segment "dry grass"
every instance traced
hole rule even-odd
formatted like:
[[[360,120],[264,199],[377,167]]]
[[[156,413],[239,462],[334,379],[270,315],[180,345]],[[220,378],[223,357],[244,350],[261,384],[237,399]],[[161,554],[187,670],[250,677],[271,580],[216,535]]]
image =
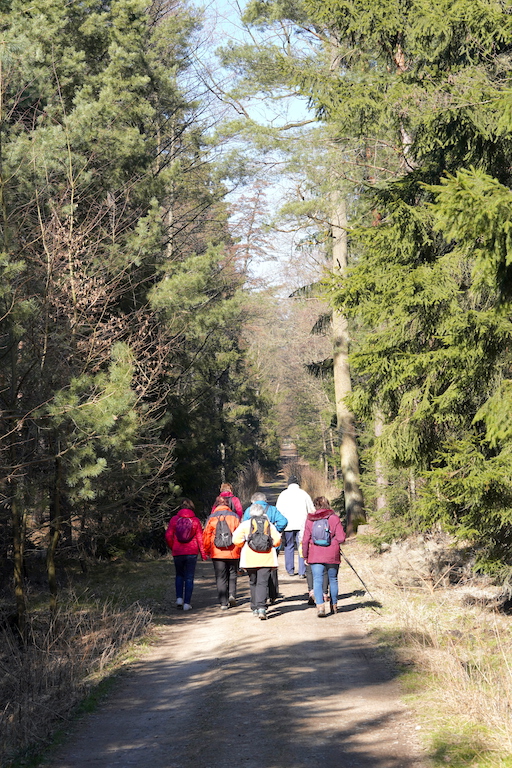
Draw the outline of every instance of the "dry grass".
[[[300,486],[313,498],[320,496],[324,496],[331,501],[340,494],[339,488],[338,490],[327,480],[322,472],[311,467],[306,463],[299,460],[287,463],[284,467],[284,474],[288,483],[290,477],[295,476],[298,480]]]
[[[16,631],[5,625],[0,633],[0,765],[6,765],[14,755],[27,748],[43,744],[59,722],[66,721],[73,708],[82,700],[93,683],[99,681],[128,644],[147,633],[151,615],[149,611],[137,604],[122,610],[108,602],[84,606],[83,602],[74,597],[53,619],[46,613],[38,612],[30,616],[28,628],[28,642],[23,646]]]
[[[264,481],[264,474],[260,464],[256,461],[251,461],[244,467],[237,477],[235,485],[235,494],[239,497],[244,508],[249,505],[251,497],[259,488]]]
[[[407,568],[401,571],[396,566],[392,577],[383,556],[371,556],[369,549],[356,543],[346,552],[383,607],[382,617],[374,613],[367,617],[375,634],[387,645],[391,645],[407,671],[403,682],[414,697],[414,704],[435,763],[441,765],[512,766],[512,618],[475,601],[470,604],[467,599],[468,590],[474,594],[479,590],[475,582],[448,586],[425,579],[406,581]]]

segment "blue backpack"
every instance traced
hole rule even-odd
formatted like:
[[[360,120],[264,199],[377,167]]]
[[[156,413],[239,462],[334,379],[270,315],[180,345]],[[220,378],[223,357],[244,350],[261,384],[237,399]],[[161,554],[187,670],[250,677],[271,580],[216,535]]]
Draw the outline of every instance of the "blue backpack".
[[[330,545],[332,540],[332,536],[329,525],[329,518],[322,518],[313,522],[311,535],[312,541],[315,545],[326,547]]]

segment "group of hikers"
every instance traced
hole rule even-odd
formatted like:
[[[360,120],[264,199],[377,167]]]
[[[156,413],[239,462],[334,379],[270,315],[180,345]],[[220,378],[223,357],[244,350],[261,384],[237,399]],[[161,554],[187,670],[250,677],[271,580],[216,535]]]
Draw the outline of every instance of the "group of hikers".
[[[278,551],[283,546],[286,572],[290,575],[306,579],[308,586],[308,605],[316,605],[318,617],[325,617],[329,612],[338,613],[338,572],[340,561],[340,546],[345,540],[345,532],[338,516],[330,507],[325,495],[313,499],[301,488],[295,476],[288,479],[288,487],[279,494],[275,506],[268,503],[264,493],[259,492],[252,495],[250,504],[245,512],[230,483],[223,483],[203,529],[190,499],[184,499],[180,510],[170,519],[165,535],[166,542],[172,553],[175,567],[176,608],[190,612],[197,556],[212,560],[220,610],[226,610],[237,605],[237,578],[240,573],[247,573],[250,585],[250,604],[253,615],[264,621],[267,617],[267,604],[274,604],[279,596],[278,571]],[[298,570],[295,570],[295,549],[298,553]]]

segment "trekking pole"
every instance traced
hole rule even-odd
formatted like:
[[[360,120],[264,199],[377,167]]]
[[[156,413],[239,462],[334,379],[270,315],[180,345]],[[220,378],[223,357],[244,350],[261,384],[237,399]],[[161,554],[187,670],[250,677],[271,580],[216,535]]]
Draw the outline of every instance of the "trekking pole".
[[[345,561],[349,566],[355,574],[362,584],[364,586],[365,590],[371,598],[373,600],[378,603],[379,602],[375,598],[371,593],[363,580],[356,570],[345,555],[340,546],[340,553],[343,557]]]

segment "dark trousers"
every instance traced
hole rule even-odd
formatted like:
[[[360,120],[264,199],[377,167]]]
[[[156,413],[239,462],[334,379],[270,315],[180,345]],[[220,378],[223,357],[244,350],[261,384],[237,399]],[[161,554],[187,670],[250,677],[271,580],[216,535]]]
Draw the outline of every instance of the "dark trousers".
[[[185,604],[190,604],[193,588],[195,571],[197,559],[197,555],[174,555],[176,598],[182,598]]]
[[[236,597],[236,592],[237,574],[239,566],[239,559],[222,559],[214,558],[212,560],[214,571],[219,602],[222,605],[228,605],[228,598],[231,596]]]
[[[271,568],[267,567],[263,567],[259,568],[248,568],[246,569],[249,576],[251,600],[251,608],[252,610],[265,608],[268,590],[269,579]]]
[[[285,567],[288,574],[293,575],[294,571],[294,556],[295,548],[298,543],[299,530],[286,531],[286,529],[283,534],[284,538]],[[305,564],[303,558],[298,554],[298,574],[302,576],[305,575]]]
[[[270,568],[270,572],[268,582],[268,596],[271,601],[275,601],[277,599],[279,591],[278,572],[278,568]]]

